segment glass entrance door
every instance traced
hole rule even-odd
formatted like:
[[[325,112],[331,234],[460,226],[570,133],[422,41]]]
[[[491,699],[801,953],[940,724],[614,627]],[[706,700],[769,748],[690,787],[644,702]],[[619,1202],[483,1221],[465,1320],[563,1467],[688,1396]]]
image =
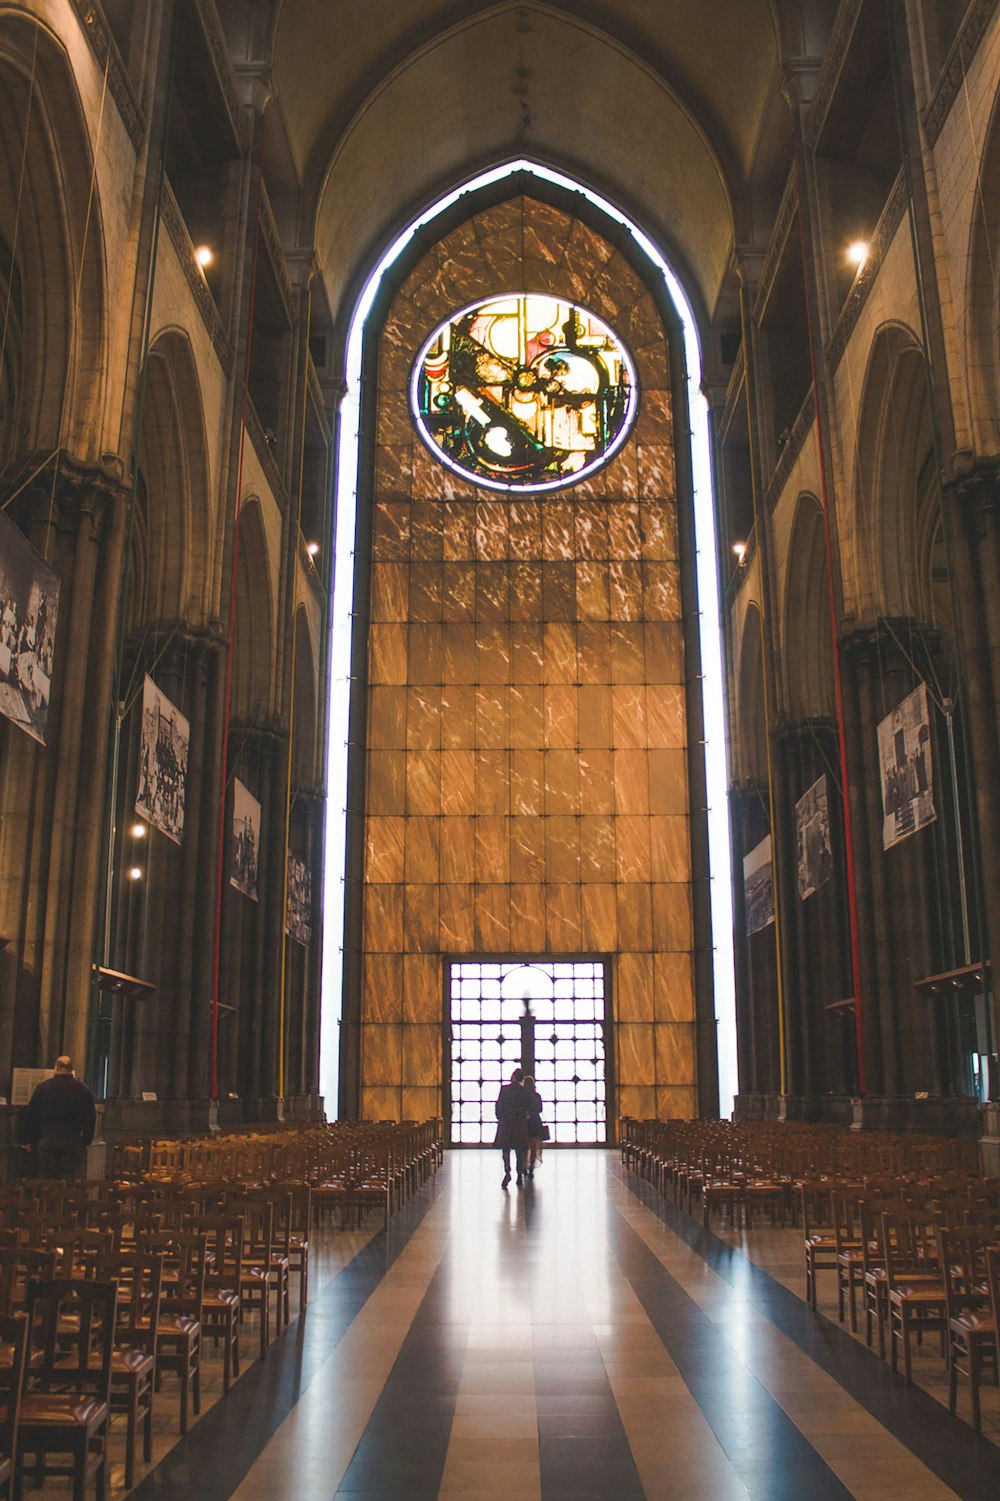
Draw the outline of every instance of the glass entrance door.
[[[500,961],[452,961],[448,971],[450,1046],[450,1140],[455,1144],[492,1144],[496,1127],[494,1105],[500,1086],[519,1065],[534,1075],[553,1142],[563,1144],[598,1144],[606,1142],[607,1055],[606,970],[604,961],[511,960]]]

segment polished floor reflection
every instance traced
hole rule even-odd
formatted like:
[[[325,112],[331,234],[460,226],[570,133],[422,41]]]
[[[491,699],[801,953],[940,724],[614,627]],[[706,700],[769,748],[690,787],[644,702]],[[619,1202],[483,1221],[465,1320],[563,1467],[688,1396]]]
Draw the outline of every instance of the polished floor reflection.
[[[904,1390],[884,1365],[828,1320],[808,1311],[791,1276],[772,1275],[765,1257],[704,1231],[625,1177],[613,1151],[549,1151],[532,1184],[501,1192],[498,1152],[458,1151],[388,1230],[354,1242],[349,1260],[334,1252],[306,1315],[159,1461],[134,1493],[142,1500],[334,1501],[482,1501],[496,1497],[546,1501],[746,1501],[796,1500],[993,1501],[1000,1493],[1000,1450],[949,1416],[931,1393]]]

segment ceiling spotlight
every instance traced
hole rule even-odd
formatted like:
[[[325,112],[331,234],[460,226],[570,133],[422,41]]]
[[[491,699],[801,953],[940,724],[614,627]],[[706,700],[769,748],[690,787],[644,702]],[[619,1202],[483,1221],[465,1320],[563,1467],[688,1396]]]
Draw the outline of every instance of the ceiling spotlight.
[[[146,833],[146,828],[144,824],[140,823],[134,823],[129,830],[130,837],[134,839],[141,839],[145,837]]]
[[[204,270],[211,266],[215,258],[213,250],[207,244],[201,244],[195,250],[195,258],[199,266]]]
[[[141,868],[137,866],[132,866],[129,871],[129,879],[133,881],[137,881],[141,879],[143,873]]]
[[[743,541],[738,541],[732,545],[732,551],[738,560],[742,562],[746,553],[747,544]]]
[[[860,239],[854,241],[848,246],[846,254],[849,261],[859,268],[864,264],[868,256],[869,250],[868,242]]]
[[[306,546],[306,552],[310,558],[314,558],[318,555],[320,548],[318,543],[314,541],[309,541]]]

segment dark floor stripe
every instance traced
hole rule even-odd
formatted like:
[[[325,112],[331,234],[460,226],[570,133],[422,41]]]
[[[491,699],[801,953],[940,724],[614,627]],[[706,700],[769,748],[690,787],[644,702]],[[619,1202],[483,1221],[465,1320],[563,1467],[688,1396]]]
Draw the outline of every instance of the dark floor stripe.
[[[217,1501],[227,1501],[254,1463],[404,1249],[444,1187],[445,1167],[350,1261],[321,1293],[311,1298],[306,1310],[280,1339],[273,1341],[264,1360],[256,1360],[234,1385],[230,1393],[211,1408],[130,1494],[130,1501]],[[159,1401],[165,1405],[176,1402],[170,1376]],[[248,1353],[256,1344],[255,1334],[244,1343]]]
[[[752,1501],[799,1501],[806,1495],[813,1501],[852,1501],[852,1492],[838,1478],[759,1380],[750,1372],[726,1338],[675,1280],[619,1211],[609,1222],[609,1240],[616,1260]]]
[[[336,1495],[356,1501],[436,1501],[444,1469],[467,1343],[462,1326],[448,1321],[450,1294],[450,1271],[443,1261],[433,1276]]]
[[[741,1249],[731,1246],[669,1203],[647,1183],[614,1164],[608,1169],[628,1185],[633,1194],[712,1268],[839,1385],[963,1501],[996,1501],[1000,1493],[1000,1450],[917,1386],[907,1389],[887,1364],[824,1316],[813,1313],[805,1301],[753,1263]]]
[[[533,1357],[542,1501],[644,1501],[645,1495],[581,1288],[562,1284],[558,1301],[558,1323],[545,1324],[546,1311],[539,1310],[533,1320]],[[530,1267],[542,1260],[547,1230],[543,1196],[529,1186],[525,1195],[525,1243],[521,1255],[527,1281],[537,1284]]]

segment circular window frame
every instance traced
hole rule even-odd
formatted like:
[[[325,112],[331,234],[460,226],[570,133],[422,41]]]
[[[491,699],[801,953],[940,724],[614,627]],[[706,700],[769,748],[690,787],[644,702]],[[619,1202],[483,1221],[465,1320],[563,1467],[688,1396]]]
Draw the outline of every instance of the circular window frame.
[[[640,407],[640,392],[635,361],[626,343],[608,321],[582,303],[547,292],[507,291],[476,299],[439,320],[422,343],[414,360],[408,385],[410,418],[422,442],[435,459],[476,489],[487,489],[506,494],[535,494],[568,489],[591,477],[601,469],[619,452],[634,430]],[[444,327],[464,317],[475,309],[506,300],[530,297],[560,303],[595,320],[617,344],[629,378],[628,408],[618,433],[602,453],[571,475],[538,482],[505,481],[474,473],[447,455],[427,430],[419,411],[418,390],[423,365],[428,352]]]

